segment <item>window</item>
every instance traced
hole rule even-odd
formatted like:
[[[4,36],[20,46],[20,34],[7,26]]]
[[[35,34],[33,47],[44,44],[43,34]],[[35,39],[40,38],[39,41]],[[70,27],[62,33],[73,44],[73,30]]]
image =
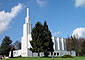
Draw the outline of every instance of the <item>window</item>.
[[[56,53],[53,54],[56,55]]]
[[[59,55],[59,53],[56,54]]]
[[[50,55],[50,53],[46,53],[49,55]]]

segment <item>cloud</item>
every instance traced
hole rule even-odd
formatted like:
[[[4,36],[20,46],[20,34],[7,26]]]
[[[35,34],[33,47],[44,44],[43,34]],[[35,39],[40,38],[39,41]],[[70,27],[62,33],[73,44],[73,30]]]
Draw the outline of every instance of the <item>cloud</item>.
[[[85,6],[85,0],[75,0],[75,5],[76,7],[80,7]]]
[[[81,38],[85,38],[85,28],[78,28],[74,30],[72,34],[72,36],[76,36],[77,34],[77,37]]]
[[[47,3],[47,0],[36,0],[38,4],[42,7],[43,6]]]
[[[16,17],[22,8],[22,4],[20,2],[18,5],[13,7],[11,10],[11,12],[6,12],[3,10],[4,11],[0,11],[0,33],[4,31],[11,26],[9,26],[10,24],[10,23],[14,17]]]
[[[54,31],[53,36],[56,36],[62,34],[61,32],[55,32]]]

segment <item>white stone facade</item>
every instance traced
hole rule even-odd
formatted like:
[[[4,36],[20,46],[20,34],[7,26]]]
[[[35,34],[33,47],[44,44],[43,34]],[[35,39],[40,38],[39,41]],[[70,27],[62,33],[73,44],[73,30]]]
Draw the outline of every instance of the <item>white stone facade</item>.
[[[54,57],[60,57],[64,55],[67,55],[76,56],[76,55],[75,51],[68,51],[62,50],[64,51],[60,50],[58,51],[54,51],[53,54]],[[52,57],[52,53],[50,51],[48,56],[51,57]]]
[[[29,8],[27,8],[27,17],[25,19],[25,24],[23,26],[23,36],[21,38],[21,50],[17,50],[13,51],[14,57],[20,56],[21,55],[23,57],[32,57],[32,52],[28,49],[31,47],[30,40],[32,40],[31,35],[32,28],[32,24],[30,24],[29,12]],[[9,56],[11,56],[10,54]],[[11,55],[11,52],[10,53]]]
[[[32,40],[31,35],[32,28],[32,24],[30,24],[29,12],[29,8],[27,8],[27,16],[25,20],[25,24],[23,26],[23,37],[20,39],[22,40],[21,43],[21,51],[22,49],[21,55],[24,57],[33,57],[29,54],[31,54],[31,51],[28,49],[31,47],[30,40]]]
[[[57,37],[52,37],[52,40],[54,44],[53,46],[54,50],[53,55],[56,57],[60,57],[64,55],[67,55],[76,56],[76,55],[75,51],[67,51],[66,48],[66,39],[65,38]],[[52,56],[51,52],[49,52],[49,57]]]
[[[56,37],[52,37],[52,42],[53,40],[54,46],[53,44],[54,51],[62,50],[66,50],[66,39],[64,38]]]

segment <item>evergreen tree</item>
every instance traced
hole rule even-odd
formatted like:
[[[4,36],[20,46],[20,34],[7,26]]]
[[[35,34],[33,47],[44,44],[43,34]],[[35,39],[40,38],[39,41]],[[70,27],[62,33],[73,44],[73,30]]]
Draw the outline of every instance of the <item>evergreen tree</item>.
[[[1,45],[0,48],[0,55],[2,55]]]
[[[35,26],[32,30],[32,34],[31,32],[32,36],[32,40],[30,41],[32,48],[29,49],[33,52],[37,52],[38,53],[38,57],[40,52],[44,52],[46,57],[47,55],[48,57],[47,52],[52,52],[53,50],[53,43],[51,38],[51,36],[52,38],[51,33],[45,20],[44,25],[43,25],[39,22],[37,22]]]
[[[37,52],[38,54],[39,57],[40,55],[39,54],[42,50],[43,44],[42,40],[43,40],[42,34],[43,36],[43,25],[39,22],[37,22],[35,26],[32,30],[32,34],[31,32],[32,36],[32,40],[30,41],[32,48],[29,48],[33,51],[31,52]]]
[[[44,45],[43,50],[44,54],[47,58],[48,55],[47,52],[52,52],[53,50],[53,43],[51,38],[51,36],[52,38],[51,33],[49,29],[46,21],[44,22],[43,33],[43,38],[44,42],[42,43],[44,43],[43,47]]]
[[[12,42],[12,40],[10,40],[10,37],[6,36],[5,37],[2,41],[2,43],[0,49],[1,55],[5,55],[8,56],[9,54],[10,48],[11,50],[11,45],[10,45]]]

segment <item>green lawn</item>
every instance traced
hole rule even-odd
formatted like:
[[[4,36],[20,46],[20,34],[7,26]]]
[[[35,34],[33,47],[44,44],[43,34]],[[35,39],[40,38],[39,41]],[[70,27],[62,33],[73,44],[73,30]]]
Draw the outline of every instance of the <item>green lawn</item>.
[[[40,57],[41,58],[37,57],[29,57],[25,58],[15,58],[3,59],[4,60],[52,60],[52,58],[48,58]],[[85,60],[85,57],[75,57],[73,58],[54,58],[54,60]]]

